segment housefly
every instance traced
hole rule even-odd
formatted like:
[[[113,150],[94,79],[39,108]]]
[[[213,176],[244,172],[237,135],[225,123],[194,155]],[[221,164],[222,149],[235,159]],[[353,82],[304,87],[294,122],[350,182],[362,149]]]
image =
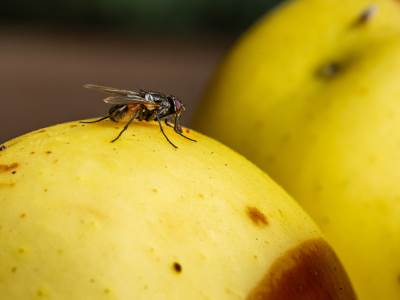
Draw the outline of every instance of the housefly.
[[[115,122],[127,122],[121,131],[111,142],[117,141],[127,129],[132,122],[136,119],[140,121],[157,121],[160,129],[167,141],[175,148],[178,148],[171,141],[165,133],[161,122],[164,121],[167,126],[173,127],[175,132],[181,136],[191,141],[196,141],[184,135],[179,121],[182,114],[185,110],[183,103],[179,99],[174,96],[152,91],[141,90],[125,90],[109,87],[91,84],[85,84],[85,88],[96,90],[109,94],[103,101],[112,105],[107,115],[96,120],[82,123],[94,123],[109,119]],[[173,121],[173,125],[168,122]]]

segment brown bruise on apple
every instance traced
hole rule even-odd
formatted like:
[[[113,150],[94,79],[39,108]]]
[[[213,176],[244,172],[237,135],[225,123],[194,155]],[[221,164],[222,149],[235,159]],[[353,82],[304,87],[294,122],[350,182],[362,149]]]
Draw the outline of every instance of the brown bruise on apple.
[[[336,299],[350,300],[357,299],[349,279],[344,269],[336,255],[330,246],[323,239],[313,239],[305,242],[295,248],[288,251],[273,264],[268,272],[258,285],[248,295],[247,300],[287,300],[291,299],[302,300],[338,300]]]

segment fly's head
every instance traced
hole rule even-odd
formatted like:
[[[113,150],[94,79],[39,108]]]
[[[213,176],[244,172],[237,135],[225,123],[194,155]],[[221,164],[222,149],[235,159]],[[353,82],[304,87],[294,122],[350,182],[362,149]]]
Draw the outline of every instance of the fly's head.
[[[183,103],[182,102],[182,101],[175,97],[172,97],[172,100],[174,104],[175,112],[176,115],[179,116],[183,113],[186,109]]]
[[[175,125],[177,130],[181,133],[182,131],[182,129],[179,123],[179,120],[181,116],[186,109],[182,101],[177,98],[178,97],[172,96],[168,96],[173,104],[175,117]]]

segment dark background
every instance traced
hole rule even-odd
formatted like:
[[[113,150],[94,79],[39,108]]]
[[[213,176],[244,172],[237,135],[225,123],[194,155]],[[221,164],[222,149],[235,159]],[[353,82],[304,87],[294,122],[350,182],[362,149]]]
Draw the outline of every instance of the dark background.
[[[3,0],[0,11],[0,68],[1,112],[0,143],[28,131],[56,123],[101,115],[109,108],[100,101],[102,95],[81,88],[84,83],[96,83],[122,88],[142,88],[161,91],[179,96],[188,108],[186,124],[214,70],[235,39],[258,18],[277,4],[279,0],[257,0],[249,1],[229,0],[86,0],[23,0],[19,1]]]

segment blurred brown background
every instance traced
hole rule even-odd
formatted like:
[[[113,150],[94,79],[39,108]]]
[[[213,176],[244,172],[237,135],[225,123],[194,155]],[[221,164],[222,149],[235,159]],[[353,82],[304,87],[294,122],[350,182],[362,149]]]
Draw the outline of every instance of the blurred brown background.
[[[210,77],[226,51],[238,35],[256,19],[279,1],[256,1],[248,3],[221,0],[217,4],[207,0],[202,3],[189,4],[183,0],[156,1],[130,0],[76,1],[58,1],[40,0],[35,2],[6,0],[0,13],[0,70],[1,110],[0,143],[26,132],[55,123],[103,115],[109,109],[101,100],[102,95],[82,88],[84,83],[93,83],[122,88],[144,88],[173,94],[182,98],[188,109],[184,122],[187,123]]]

